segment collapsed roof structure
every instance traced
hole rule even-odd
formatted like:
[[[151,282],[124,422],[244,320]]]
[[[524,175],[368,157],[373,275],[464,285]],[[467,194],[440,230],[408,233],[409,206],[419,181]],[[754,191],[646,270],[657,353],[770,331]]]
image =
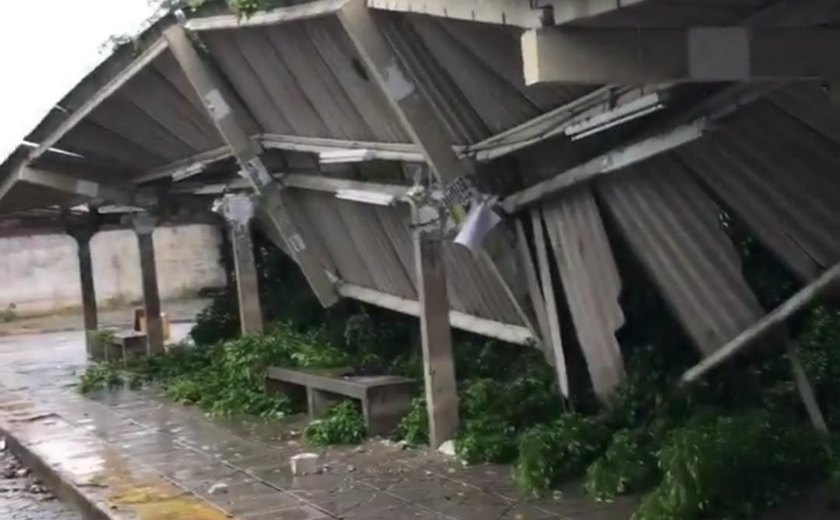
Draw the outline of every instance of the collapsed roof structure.
[[[427,366],[427,391],[444,396],[430,399],[434,438],[445,440],[453,428],[450,326],[515,343],[542,347],[556,368],[561,389],[569,392],[561,330],[575,330],[597,396],[607,399],[625,375],[616,333],[625,321],[619,301],[623,286],[605,223],[609,219],[647,272],[704,360],[688,377],[693,379],[737,351],[828,287],[840,257],[840,175],[840,109],[834,104],[840,34],[832,25],[840,14],[840,1],[715,0],[315,0],[287,2],[275,9],[243,18],[212,3],[194,12],[173,13],[157,21],[132,44],[119,49],[71,91],[25,139],[28,143],[0,165],[0,213],[106,203],[170,213],[185,205],[206,208],[225,193],[254,193],[258,222],[298,264],[324,306],[346,297],[421,317]],[[718,220],[723,209],[735,215],[808,286],[786,307],[768,318],[744,279],[738,255]],[[451,242],[444,225],[464,207],[493,197],[505,219],[476,252]],[[567,308],[572,323],[561,323],[558,308]]]

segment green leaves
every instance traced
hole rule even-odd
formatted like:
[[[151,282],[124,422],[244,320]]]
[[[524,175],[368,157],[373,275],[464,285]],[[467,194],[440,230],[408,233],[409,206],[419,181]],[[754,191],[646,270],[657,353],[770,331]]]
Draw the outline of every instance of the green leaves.
[[[536,494],[540,494],[560,484],[564,480],[582,472],[604,447],[609,438],[610,433],[603,421],[573,413],[566,413],[554,422],[537,426],[525,432],[519,439],[519,458],[514,469],[515,482],[524,490]]]
[[[398,427],[398,437],[412,446],[428,445],[429,441],[429,427],[426,401],[425,397],[419,397],[412,400],[407,414],[401,421]]]
[[[490,463],[511,463],[517,456],[516,429],[508,423],[491,417],[481,417],[467,420],[460,430],[455,444],[456,454],[460,460],[467,464]]]
[[[701,416],[673,432],[659,455],[659,465],[664,474],[663,482],[645,501],[633,520],[657,520],[664,518],[691,520],[708,516],[725,519],[750,518],[758,512],[772,507],[810,485],[824,473],[823,453],[814,432],[798,424],[780,422],[765,412],[747,412],[729,416]]]
[[[309,424],[304,433],[305,440],[314,446],[359,444],[366,438],[367,430],[363,416],[356,402],[346,400],[330,408],[323,419],[316,420]]]
[[[96,391],[109,389],[119,387],[124,385],[124,380],[120,370],[108,364],[93,364],[88,366],[80,378],[79,392],[86,394]]]
[[[642,430],[622,430],[614,434],[605,453],[587,468],[584,488],[588,495],[600,501],[610,501],[621,495],[648,490],[659,480],[659,473],[652,440],[649,434]]]

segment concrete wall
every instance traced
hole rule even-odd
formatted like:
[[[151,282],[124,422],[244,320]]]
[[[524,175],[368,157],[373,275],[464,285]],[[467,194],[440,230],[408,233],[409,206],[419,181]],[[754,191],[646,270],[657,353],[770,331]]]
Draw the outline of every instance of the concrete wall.
[[[15,306],[15,312],[20,315],[44,313],[80,305],[80,286],[76,241],[66,235],[37,235],[39,236],[0,238],[0,311]],[[220,234],[217,228],[205,225],[187,226],[158,228],[154,234],[156,260],[161,299],[173,299],[195,295],[200,289],[225,286],[225,274],[219,263]],[[91,242],[97,298],[102,305],[143,300],[137,239],[132,230],[100,231]]]

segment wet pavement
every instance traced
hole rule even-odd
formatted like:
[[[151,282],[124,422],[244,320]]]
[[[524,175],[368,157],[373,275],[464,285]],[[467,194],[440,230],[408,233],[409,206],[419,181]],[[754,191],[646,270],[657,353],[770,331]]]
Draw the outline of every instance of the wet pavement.
[[[11,520],[79,520],[79,513],[71,510],[61,503],[38,482],[32,476],[28,469],[24,468],[4,447],[4,442],[0,440],[0,519]]]
[[[361,447],[321,450],[325,473],[293,478],[287,461],[293,455],[311,450],[300,442],[301,419],[270,423],[210,418],[197,410],[163,401],[152,390],[112,392],[88,399],[76,391],[77,374],[85,365],[82,333],[61,333],[44,335],[0,338],[0,413],[13,402],[32,402],[37,408],[18,413],[38,414],[46,410],[47,418],[26,425],[34,447],[87,484],[113,480],[114,471],[123,475],[122,490],[140,480],[171,485],[167,493],[188,492],[179,496],[206,502],[242,520],[391,519],[399,518],[444,519],[574,519],[625,520],[633,509],[632,501],[609,505],[593,504],[571,489],[559,500],[532,500],[522,496],[511,481],[509,466],[484,466],[465,468],[433,451],[407,449],[390,442],[376,439]],[[113,494],[99,498],[123,508],[125,503]],[[60,456],[67,448],[69,439],[75,453],[70,459]],[[187,327],[175,327],[175,335],[186,333]],[[151,500],[161,501],[153,492]]]
[[[605,505],[591,502],[574,485],[551,498],[536,500],[524,496],[514,487],[508,466],[464,467],[433,451],[406,449],[392,442],[375,439],[360,447],[321,450],[325,473],[293,478],[288,463],[290,456],[311,450],[300,443],[301,418],[269,423],[205,417],[200,411],[163,401],[151,390],[113,392],[86,399],[75,390],[76,374],[85,365],[82,335],[78,333],[0,339],[0,424],[11,424],[29,443],[31,450],[80,488],[95,495],[96,502],[115,513],[129,513],[142,520],[169,518],[200,520],[233,517],[245,520],[391,519],[534,520],[627,520],[637,505],[632,498]],[[186,332],[186,327],[175,328],[176,335]]]
[[[70,309],[65,311],[46,315],[27,317],[19,317],[10,321],[0,321],[0,336],[13,336],[29,334],[40,334],[54,332],[70,332],[83,329],[83,319],[78,309]],[[211,300],[198,298],[192,299],[174,300],[162,302],[162,309],[173,322],[193,321],[198,313],[209,304]],[[143,305],[125,305],[117,307],[99,309],[98,317],[101,328],[132,328],[134,318],[134,310]]]

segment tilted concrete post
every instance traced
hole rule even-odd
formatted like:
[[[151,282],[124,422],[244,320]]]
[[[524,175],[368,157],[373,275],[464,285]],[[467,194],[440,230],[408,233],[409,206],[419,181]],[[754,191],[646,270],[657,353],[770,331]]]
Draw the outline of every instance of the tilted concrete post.
[[[66,233],[74,238],[77,244],[80,275],[81,295],[86,345],[87,359],[96,361],[98,356],[91,341],[91,332],[98,330],[98,312],[95,288],[92,258],[90,243],[92,238],[98,230],[95,220],[95,213],[86,223],[71,223],[67,225]]]
[[[453,353],[452,338],[449,317],[450,307],[448,297],[443,238],[439,229],[432,230],[417,228],[414,234],[414,251],[420,307],[420,318],[425,390],[430,436],[430,445],[435,449],[454,437],[459,425],[459,403]],[[415,225],[421,225],[419,214],[415,209],[414,216]]]
[[[153,235],[157,222],[156,216],[146,213],[132,216],[132,224],[137,235],[138,241],[146,323],[146,330],[148,341],[148,354],[152,355],[164,352],[164,335],[161,317],[161,304],[158,286]]]
[[[262,332],[264,326],[263,317],[259,296],[258,276],[255,261],[251,229],[251,222],[255,212],[253,200],[248,195],[228,195],[216,202],[216,209],[225,219],[229,232],[233,252],[241,328],[243,335],[252,334]]]

